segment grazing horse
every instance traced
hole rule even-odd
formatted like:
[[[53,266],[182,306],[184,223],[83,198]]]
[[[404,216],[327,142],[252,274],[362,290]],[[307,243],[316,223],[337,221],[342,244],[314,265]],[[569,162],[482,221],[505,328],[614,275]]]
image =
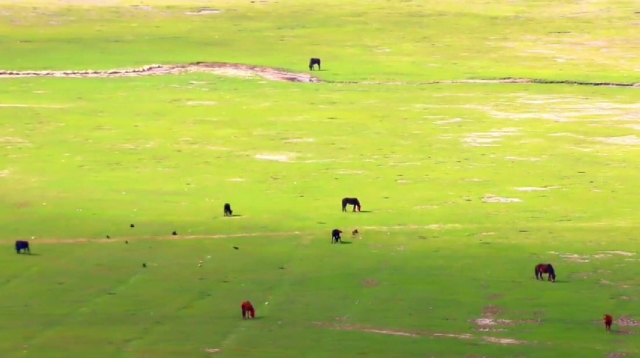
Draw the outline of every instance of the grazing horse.
[[[610,332],[611,330],[611,326],[613,322],[613,318],[611,315],[605,314],[604,317],[605,328],[607,332]]]
[[[347,205],[353,205],[353,211],[361,211],[361,205],[358,199],[356,198],[343,198],[342,201],[342,211],[344,212],[348,211],[346,209]]]
[[[550,264],[542,264],[542,263],[535,266],[535,271],[536,279],[543,280],[543,274],[546,273],[548,274],[548,280],[554,282],[555,282],[556,276],[555,271],[552,265]]]
[[[29,241],[18,240],[15,243],[15,248],[17,253],[20,254],[22,250],[23,251],[30,253]]]
[[[251,319],[255,318],[255,310],[253,306],[250,301],[243,301],[241,305],[243,319]]]
[[[320,58],[311,58],[309,64],[309,68],[312,72],[315,64],[316,65],[318,66],[318,70],[321,70],[321,62]]]
[[[332,244],[334,243],[341,242],[341,238],[340,233],[341,235],[342,231],[338,229],[333,229],[332,232]]]
[[[224,206],[224,216],[232,216],[232,214],[233,212],[229,203],[225,203]]]

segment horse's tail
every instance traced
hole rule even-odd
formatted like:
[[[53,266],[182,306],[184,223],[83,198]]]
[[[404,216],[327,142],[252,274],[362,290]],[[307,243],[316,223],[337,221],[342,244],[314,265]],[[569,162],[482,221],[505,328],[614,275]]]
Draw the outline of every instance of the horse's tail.
[[[539,264],[535,266],[534,269],[534,275],[537,279],[539,274],[539,269],[541,265]]]

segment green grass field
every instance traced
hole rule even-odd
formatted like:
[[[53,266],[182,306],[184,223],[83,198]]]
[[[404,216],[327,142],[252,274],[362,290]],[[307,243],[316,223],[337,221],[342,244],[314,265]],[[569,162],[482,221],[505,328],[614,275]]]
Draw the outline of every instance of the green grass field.
[[[0,70],[99,70],[197,62],[229,62],[307,72],[308,57],[322,57],[324,70],[312,73],[323,80],[355,83],[293,83],[201,73],[144,77],[84,78],[0,78],[0,337],[0,358],[25,357],[278,357],[640,357],[640,289],[637,227],[638,169],[640,165],[640,88],[515,84],[410,84],[436,80],[517,78],[628,83],[640,82],[640,7],[634,1],[317,1],[160,1],[0,1]],[[532,270],[540,262],[553,262],[559,276],[556,283],[535,281]],[[338,202],[347,195],[361,198],[363,213],[342,213]],[[256,304],[258,320],[242,321],[239,304],[246,299]],[[33,255],[17,255],[12,247],[16,239],[29,239]],[[332,228],[344,230],[343,245],[329,245]],[[606,312],[616,319],[611,335],[605,332],[601,319]],[[222,11],[209,15],[187,15],[205,5]],[[222,217],[223,203],[230,202],[237,217]],[[398,82],[403,84],[365,84],[360,81]]]

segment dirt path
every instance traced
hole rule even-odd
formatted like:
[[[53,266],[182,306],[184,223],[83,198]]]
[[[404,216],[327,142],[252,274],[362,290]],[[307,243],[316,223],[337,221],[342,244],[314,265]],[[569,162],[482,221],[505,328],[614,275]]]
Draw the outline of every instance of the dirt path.
[[[145,235],[110,238],[61,238],[57,239],[53,238],[32,238],[34,243],[58,244],[81,243],[88,242],[105,243],[129,241],[144,240],[178,240],[201,239],[220,239],[231,238],[254,237],[296,236],[311,235],[315,235],[327,232],[327,230],[316,230],[312,231],[291,231],[285,232],[253,233],[225,234],[201,235],[169,235],[157,236]],[[406,230],[414,230],[418,228],[422,229],[439,230],[458,227],[458,225],[440,225],[422,226],[408,225],[406,226],[390,226],[368,227],[362,227],[365,229],[375,231]]]
[[[305,232],[292,231],[294,232],[261,233],[222,234],[218,235],[179,235],[173,236],[169,235],[165,236],[147,236],[143,235],[139,236],[134,236],[111,238],[80,238],[58,239],[31,239],[37,243],[57,244],[74,243],[92,242],[101,243],[105,243],[129,241],[144,240],[178,240],[201,239],[223,239],[228,238],[251,237],[295,236],[305,234]]]
[[[216,62],[210,63],[200,62],[190,64],[180,65],[151,65],[133,69],[58,71],[18,71],[0,70],[0,78],[39,77],[101,78],[108,77],[127,77],[161,75],[174,75],[189,72],[206,72],[237,77],[260,77],[274,81],[289,82],[319,83],[402,85],[467,84],[475,83],[480,84],[562,84],[592,86],[627,87],[640,87],[640,83],[587,82],[583,81],[531,79],[524,78],[480,79],[431,81],[427,82],[361,81],[324,81],[305,73],[296,73],[281,69],[238,64]]]

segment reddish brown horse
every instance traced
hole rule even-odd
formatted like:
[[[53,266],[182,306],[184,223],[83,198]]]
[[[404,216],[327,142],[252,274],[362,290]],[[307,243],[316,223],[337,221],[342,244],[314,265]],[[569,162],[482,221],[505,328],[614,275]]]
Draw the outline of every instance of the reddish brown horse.
[[[544,280],[543,275],[544,273],[548,274],[548,280],[554,282],[555,282],[556,276],[555,271],[552,265],[550,264],[543,264],[541,263],[535,266],[535,275],[537,280]]]

